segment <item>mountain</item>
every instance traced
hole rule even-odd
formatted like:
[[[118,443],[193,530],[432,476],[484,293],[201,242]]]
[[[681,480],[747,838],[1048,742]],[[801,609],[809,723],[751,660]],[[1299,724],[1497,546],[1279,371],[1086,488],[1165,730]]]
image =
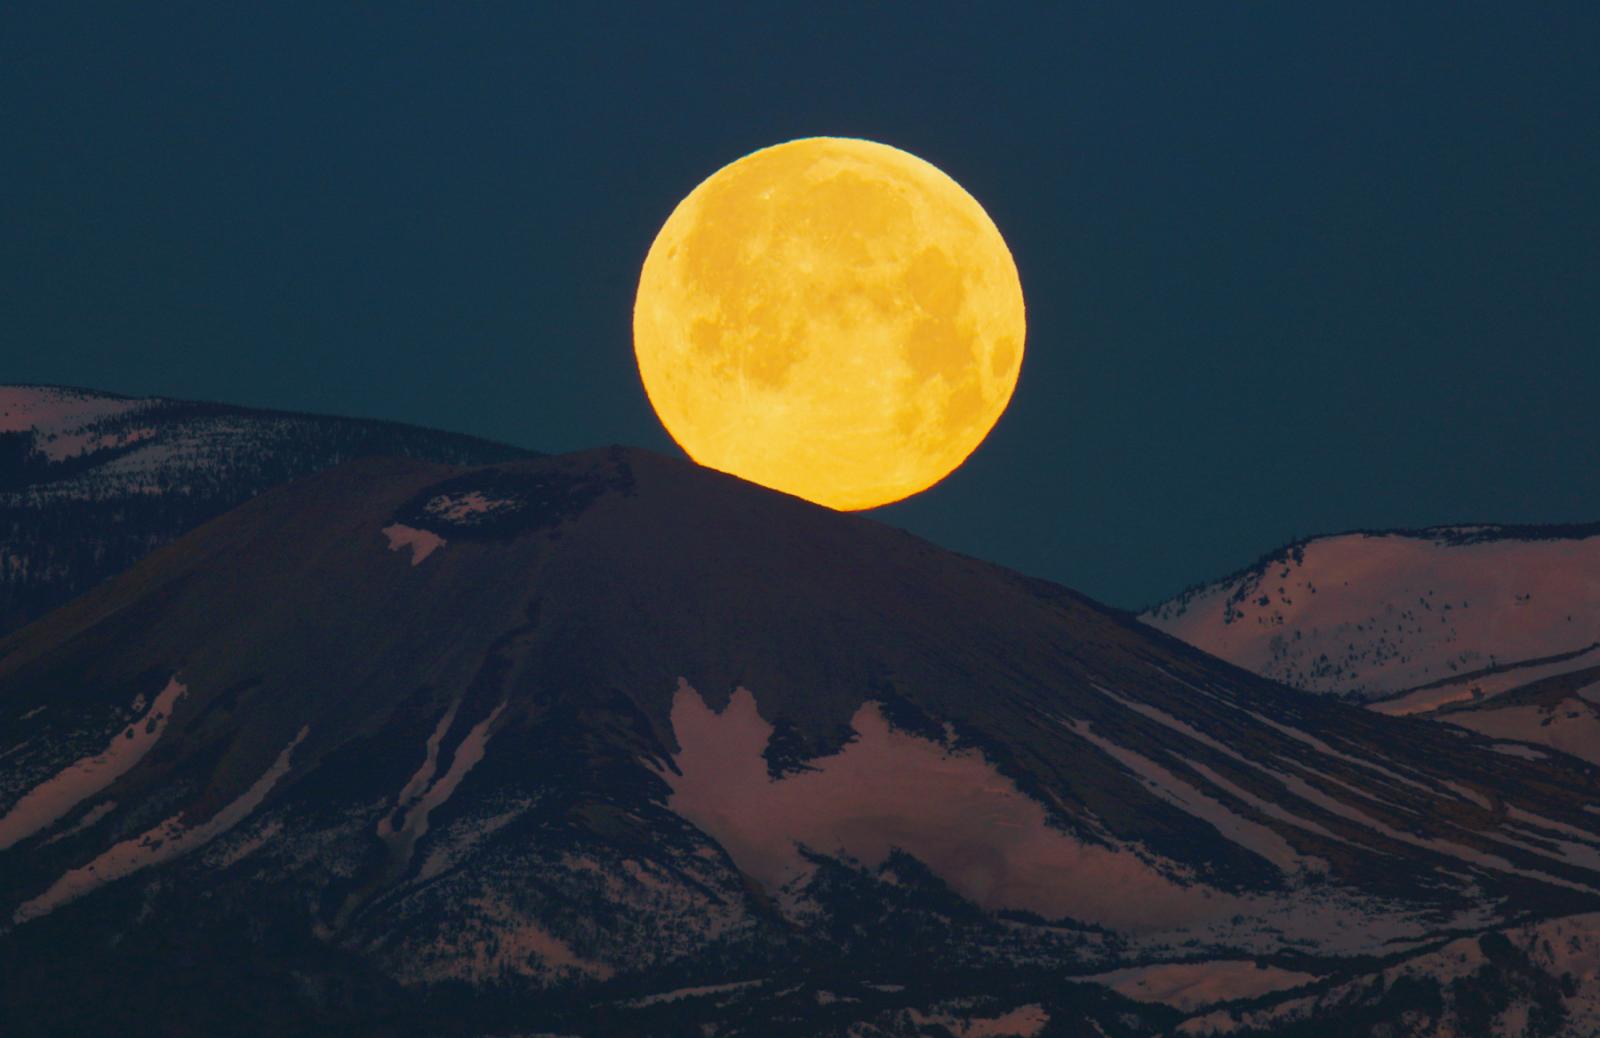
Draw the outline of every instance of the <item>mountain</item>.
[[[1297,541],[1230,577],[1189,590],[1143,614],[1144,622],[1244,668],[1306,691],[1335,693],[1366,701],[1412,695],[1406,713],[1493,694],[1532,680],[1600,665],[1600,524],[1583,525],[1438,527],[1416,531],[1362,532]]]
[[[903,532],[639,450],[610,449],[463,470],[404,458],[360,460],[267,492],[162,548],[120,576],[0,641],[0,997],[18,1034],[191,1033],[758,1035],[1151,1035],[1265,1027],[1388,1025],[1391,1034],[1442,1034],[1462,1021],[1533,1019],[1543,1034],[1569,1034],[1600,1007],[1600,808],[1595,767],[1495,737],[1293,693],[1060,587],[944,551]],[[1432,964],[1466,943],[1482,953],[1454,974]]]
[[[150,397],[138,398],[53,386],[0,385],[0,634],[14,630],[123,570],[151,551],[268,488],[360,456],[399,455],[452,464],[481,464],[529,456],[529,452],[464,436],[386,422],[288,413]]]
[[[1442,527],[1410,532],[1358,533],[1300,541],[1223,580],[1191,590],[1141,616],[1145,622],[1247,669],[1312,692],[1342,693],[1382,713],[1435,719],[1495,737],[1538,744],[1600,764],[1600,524],[1583,525]]]

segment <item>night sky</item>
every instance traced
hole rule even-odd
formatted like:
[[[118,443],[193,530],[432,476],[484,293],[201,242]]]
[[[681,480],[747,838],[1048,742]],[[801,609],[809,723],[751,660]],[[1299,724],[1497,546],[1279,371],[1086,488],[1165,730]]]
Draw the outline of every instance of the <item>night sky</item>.
[[[938,164],[983,203],[1012,246],[1028,300],[1029,349],[1012,409],[968,464],[935,490],[875,514],[934,540],[1133,608],[1237,567],[1298,534],[1473,521],[1600,520],[1600,5],[1450,4],[743,5],[453,4],[218,4],[5,4],[0,29],[0,378],[401,420],[557,451],[617,442],[675,451],[651,413],[633,366],[630,313],[639,264],[675,203],[715,168],[762,146],[814,134],[880,139]]]

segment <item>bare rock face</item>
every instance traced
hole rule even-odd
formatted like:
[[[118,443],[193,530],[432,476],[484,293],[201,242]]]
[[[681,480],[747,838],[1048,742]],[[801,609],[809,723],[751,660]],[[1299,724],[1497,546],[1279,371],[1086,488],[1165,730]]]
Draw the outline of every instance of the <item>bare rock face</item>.
[[[1584,970],[1582,955],[1509,954],[1491,938],[1506,928],[1600,909],[1600,806],[1594,770],[1569,757],[1508,756],[1494,737],[1290,693],[1064,589],[941,550],[904,533],[641,451],[611,449],[462,470],[404,459],[358,461],[256,497],[0,643],[0,996],[40,1033],[132,1029],[413,1034],[1169,1034],[1180,1028],[1287,1027],[1364,1008],[1376,1022],[1463,1020],[1448,979],[1416,999],[1387,1002],[1360,985],[1488,934],[1480,986],[1505,998],[1465,1012],[1531,1013],[1559,1028],[1580,1017],[1592,988],[1563,988],[1554,970]]]

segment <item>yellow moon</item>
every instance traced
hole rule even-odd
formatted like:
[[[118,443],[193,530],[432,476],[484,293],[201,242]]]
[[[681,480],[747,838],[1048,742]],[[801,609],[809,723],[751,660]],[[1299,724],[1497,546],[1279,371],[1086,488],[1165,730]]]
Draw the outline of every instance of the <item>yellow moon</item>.
[[[887,504],[927,489],[958,467],[984,439],[1007,406],[1019,375],[1025,337],[1024,303],[1017,269],[998,229],[975,199],[935,166],[896,148],[866,140],[820,137],[791,141],[752,153],[718,170],[681,200],[656,237],[643,266],[633,317],[635,353],[648,399],[670,435],[696,462],[836,509],[855,510]]]

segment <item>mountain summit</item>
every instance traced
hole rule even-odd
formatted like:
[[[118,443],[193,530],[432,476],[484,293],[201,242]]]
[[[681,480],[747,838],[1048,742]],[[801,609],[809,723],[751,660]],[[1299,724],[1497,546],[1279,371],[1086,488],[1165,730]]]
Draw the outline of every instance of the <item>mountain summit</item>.
[[[1514,743],[1290,693],[1062,588],[941,550],[906,533],[642,451],[614,448],[466,470],[397,458],[354,462],[259,496],[0,643],[0,996],[47,1032],[90,1028],[141,1006],[151,1029],[197,1028],[251,1004],[262,1032],[331,1025],[346,1033],[921,1034],[1163,1033],[1208,1005],[1338,991],[1469,933],[1600,908],[1600,823],[1591,768]],[[1493,979],[1556,968],[1494,944]],[[1156,988],[1200,969],[1204,991],[1145,999]],[[1453,993],[1434,988],[1432,1012],[1457,1013]],[[1559,988],[1525,997],[1570,1012]],[[96,976],[92,1004],[64,985]],[[148,1002],[181,974],[185,996]]]

